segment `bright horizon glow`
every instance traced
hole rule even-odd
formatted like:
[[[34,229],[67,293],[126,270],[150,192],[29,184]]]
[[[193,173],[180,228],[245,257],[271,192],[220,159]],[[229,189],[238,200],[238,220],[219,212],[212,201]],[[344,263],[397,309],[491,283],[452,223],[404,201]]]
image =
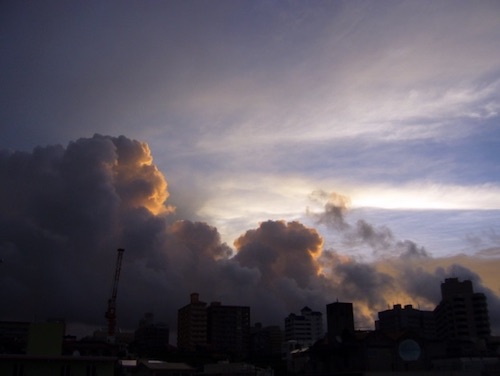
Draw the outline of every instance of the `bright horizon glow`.
[[[367,187],[361,192],[357,192],[352,195],[352,207],[370,207],[388,209],[436,209],[451,210],[455,209],[460,210],[495,210],[500,209],[500,187],[488,184],[467,187],[461,186],[447,186],[431,184],[423,185],[396,187]]]
[[[492,184],[484,184],[473,186],[439,185],[431,183],[423,184],[411,184],[400,186],[378,185],[365,185],[361,188],[345,182],[337,183],[322,181],[313,184],[296,177],[290,178],[276,178],[269,176],[260,178],[258,185],[251,177],[247,180],[243,176],[238,182],[232,181],[221,184],[220,195],[215,196],[204,205],[198,213],[203,217],[222,218],[232,219],[244,217],[254,217],[265,214],[273,218],[279,215],[286,217],[296,217],[302,215],[308,208],[313,211],[322,210],[324,203],[311,201],[311,194],[320,187],[327,193],[335,192],[351,199],[351,208],[362,208],[436,210],[500,210],[500,187]],[[241,191],[241,186],[247,187]]]

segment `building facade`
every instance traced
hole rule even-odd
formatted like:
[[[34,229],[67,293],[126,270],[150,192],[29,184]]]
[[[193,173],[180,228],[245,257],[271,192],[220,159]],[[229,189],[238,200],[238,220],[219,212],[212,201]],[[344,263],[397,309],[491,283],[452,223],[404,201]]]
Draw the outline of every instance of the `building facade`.
[[[400,304],[396,304],[390,309],[384,311],[378,312],[378,319],[375,323],[376,330],[387,332],[392,332],[405,331],[409,330],[418,332],[422,336],[426,338],[434,338],[436,331],[433,311],[423,311],[415,308],[411,305],[405,305],[403,308]]]
[[[253,358],[271,358],[275,356],[281,356],[282,346],[284,337],[281,328],[278,326],[271,326],[263,327],[260,323],[256,323],[254,327],[251,330],[251,354]]]
[[[63,340],[65,333],[65,324],[62,322],[53,322],[43,322],[29,323],[29,326],[26,340],[27,344],[23,353],[16,353],[12,354],[4,353],[0,354],[0,375],[26,376],[26,375],[49,376],[55,375],[92,376],[102,375],[103,376],[113,376],[115,373],[115,364],[118,358],[110,356],[85,356],[72,354],[68,355],[63,355]],[[16,331],[24,335],[24,325],[19,324],[11,325],[2,324],[11,331]]]
[[[250,347],[250,307],[246,306],[231,306],[223,305],[219,302],[213,302],[209,305],[199,300],[199,294],[193,293],[191,296],[191,303],[178,310],[178,348],[182,351],[194,352],[200,350],[206,350],[222,354],[225,354],[234,359],[240,359],[248,356]]]
[[[28,335],[30,326],[30,322],[8,321],[0,321],[0,354],[21,354],[26,352],[27,345],[28,341]]]
[[[178,350],[193,352],[201,348],[205,348],[207,345],[207,303],[200,301],[198,293],[192,293],[190,297],[190,303],[178,310],[177,341]]]
[[[134,340],[137,352],[142,356],[162,356],[167,352],[169,344],[169,328],[167,324],[163,323],[154,322],[154,318],[153,314],[149,313],[140,321],[139,325],[134,334]]]
[[[303,346],[311,346],[318,340],[322,338],[324,334],[323,329],[323,320],[321,312],[316,312],[306,306],[301,311],[301,315],[291,314],[285,318],[285,341],[294,341]]]
[[[482,338],[488,338],[491,334],[489,317],[486,296],[482,293],[474,293],[471,280],[460,281],[456,278],[448,278],[441,285],[441,290],[442,300],[434,310],[436,322],[436,330],[439,338],[447,340],[466,340]]]
[[[326,305],[327,311],[327,327],[328,337],[330,341],[337,341],[342,339],[343,337],[351,335],[354,333],[354,323],[353,304],[345,302],[337,302],[339,301]]]
[[[242,359],[248,356],[250,348],[250,307],[246,306],[229,306],[223,305],[219,302],[212,302],[207,309],[207,341],[212,351],[227,354],[234,359]]]

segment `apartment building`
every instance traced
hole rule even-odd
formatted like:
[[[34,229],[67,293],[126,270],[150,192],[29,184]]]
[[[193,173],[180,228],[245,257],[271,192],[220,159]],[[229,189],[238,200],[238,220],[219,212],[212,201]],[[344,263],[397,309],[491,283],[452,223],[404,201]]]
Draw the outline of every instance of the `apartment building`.
[[[375,323],[376,329],[385,332],[394,332],[411,330],[417,332],[422,336],[426,338],[434,338],[436,331],[434,316],[433,311],[425,311],[413,308],[413,305],[405,305],[403,308],[401,304],[396,304],[390,309],[384,311],[378,312],[378,319]]]
[[[289,314],[285,319],[285,341],[295,341],[299,344],[306,347],[312,345],[324,335],[323,328],[323,320],[321,312],[317,312],[306,306],[301,310],[301,314],[297,315],[293,313]]]
[[[448,278],[441,285],[441,290],[442,300],[434,310],[436,323],[437,334],[439,338],[449,340],[455,340],[485,338],[489,337],[491,333],[487,302],[485,295],[481,293],[474,292],[472,282],[469,280],[459,281],[458,278]]]
[[[177,335],[177,345],[180,351],[184,351],[193,352],[199,349],[205,348],[207,345],[207,303],[200,301],[198,293],[192,293],[190,297],[190,303],[178,310]]]

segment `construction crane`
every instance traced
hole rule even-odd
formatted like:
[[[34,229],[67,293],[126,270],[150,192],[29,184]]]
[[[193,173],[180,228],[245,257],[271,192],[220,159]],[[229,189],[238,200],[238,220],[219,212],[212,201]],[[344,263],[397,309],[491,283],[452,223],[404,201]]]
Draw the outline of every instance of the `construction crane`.
[[[111,297],[108,301],[108,307],[105,316],[108,322],[108,338],[114,338],[116,325],[116,302],[118,286],[124,249],[117,249],[117,258],[114,277],[113,283],[113,287]]]

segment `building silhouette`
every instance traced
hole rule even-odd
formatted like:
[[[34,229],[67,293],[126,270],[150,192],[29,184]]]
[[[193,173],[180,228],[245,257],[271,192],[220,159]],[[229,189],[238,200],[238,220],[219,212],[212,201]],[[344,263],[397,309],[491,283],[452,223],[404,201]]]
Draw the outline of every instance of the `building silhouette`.
[[[337,302],[331,303],[326,306],[327,310],[327,327],[328,337],[330,341],[338,341],[346,337],[353,335],[354,331],[354,323],[353,304],[349,302]]]
[[[16,376],[29,375],[91,375],[114,376],[117,356],[85,355],[78,353],[65,354],[64,348],[65,322],[51,320],[46,322],[31,322],[28,329],[26,347],[22,353],[10,353],[0,352],[0,375],[12,375]],[[19,323],[7,324],[2,322],[2,327],[8,329],[10,333],[18,332],[24,336],[24,326]]]
[[[486,296],[482,293],[474,293],[471,280],[465,280],[461,282],[456,278],[448,278],[441,285],[441,290],[442,300],[434,310],[436,321],[437,334],[439,338],[446,340],[464,340],[488,338],[491,334],[488,310]]]
[[[415,308],[411,305],[406,305],[402,308],[401,304],[396,304],[390,309],[384,311],[378,312],[378,319],[375,323],[375,329],[385,332],[394,332],[412,330],[427,338],[434,338],[436,330],[435,325],[434,315],[433,311],[423,311]]]
[[[136,350],[141,356],[147,356],[160,357],[166,353],[169,345],[169,326],[164,323],[154,321],[154,317],[152,313],[147,313],[144,318],[140,321],[139,326],[135,331],[134,335],[134,339]]]
[[[295,341],[300,345],[307,347],[311,345],[324,336],[323,327],[323,320],[321,312],[312,311],[312,309],[306,306],[301,311],[301,315],[291,314],[285,318],[285,341]]]
[[[28,337],[30,326],[30,322],[12,321],[0,321],[0,354],[21,354],[26,352],[27,345],[28,341]]]
[[[246,306],[229,306],[223,305],[219,302],[212,302],[207,309],[207,341],[212,352],[227,354],[234,359],[242,359],[248,356],[250,348],[250,307]]]
[[[276,325],[263,327],[261,323],[256,323],[251,329],[251,354],[254,359],[259,358],[270,358],[278,356],[281,356],[283,339],[284,339],[283,333],[280,327]]]
[[[178,325],[177,342],[179,350],[188,352],[203,351],[207,351],[223,355],[227,355],[232,358],[238,359],[248,357],[250,346],[250,307],[246,306],[233,306],[223,305],[219,302],[213,302],[209,305],[199,300],[199,294],[192,292],[190,303],[178,310]]]
[[[205,348],[207,345],[207,303],[200,301],[198,293],[192,293],[190,297],[190,303],[178,310],[177,341],[177,345],[180,350],[183,351],[193,352],[201,348]]]

